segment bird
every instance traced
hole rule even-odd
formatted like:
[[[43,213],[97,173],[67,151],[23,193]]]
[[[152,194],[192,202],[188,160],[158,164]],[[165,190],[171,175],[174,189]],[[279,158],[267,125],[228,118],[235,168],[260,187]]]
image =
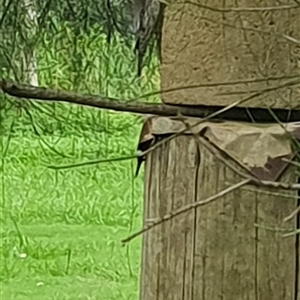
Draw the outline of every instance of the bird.
[[[164,7],[165,5],[158,0],[134,0],[133,6],[134,16],[133,26],[135,37],[135,45],[134,50],[136,58],[137,68],[137,76],[140,77],[142,72],[143,62],[147,49],[151,42],[154,37],[157,42],[157,46],[160,58],[160,52],[161,32],[163,16]]]
[[[142,152],[140,149],[138,152],[137,150],[137,156],[138,154],[137,161],[137,165],[135,175],[135,177],[137,177],[139,173],[140,168],[142,164],[145,160],[145,156],[140,156]]]
[[[135,177],[137,177],[141,166],[144,161],[145,161],[146,157],[147,156],[142,154],[149,149],[149,148],[155,144],[156,139],[154,135],[152,133],[152,120],[153,116],[149,115],[148,115],[144,117],[144,120],[142,128],[139,139],[139,141],[137,149],[137,165],[135,175]]]

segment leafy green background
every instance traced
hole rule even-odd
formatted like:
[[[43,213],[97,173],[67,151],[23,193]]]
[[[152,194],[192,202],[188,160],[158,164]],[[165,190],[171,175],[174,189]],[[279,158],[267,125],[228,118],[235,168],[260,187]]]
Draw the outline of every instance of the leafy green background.
[[[1,194],[1,291],[3,300],[16,299],[106,299],[138,299],[140,264],[140,238],[135,240],[126,247],[121,247],[120,240],[141,226],[141,217],[143,194],[142,173],[134,180],[135,161],[129,160],[58,170],[49,169],[48,166],[72,164],[94,160],[127,156],[135,153],[142,122],[141,118],[127,113],[117,113],[61,103],[44,103],[33,101],[24,106],[23,101],[1,95]],[[40,31],[33,44],[37,58],[39,85],[128,100],[158,89],[157,58],[149,54],[148,64],[141,79],[137,79],[133,53],[120,36],[114,34],[109,44],[102,29],[96,24],[83,31],[75,32],[70,23],[59,21],[52,30],[49,26]],[[3,56],[10,59],[9,63],[2,60],[1,77],[15,79],[22,51],[26,51],[27,40],[20,37],[20,31],[15,31],[13,44],[7,37]],[[158,102],[158,97],[152,96],[143,101]]]

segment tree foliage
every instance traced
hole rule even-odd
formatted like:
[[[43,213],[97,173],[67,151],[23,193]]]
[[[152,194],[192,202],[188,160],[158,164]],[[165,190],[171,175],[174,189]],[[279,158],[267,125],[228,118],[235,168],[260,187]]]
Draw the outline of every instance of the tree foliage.
[[[148,55],[148,66],[142,79],[138,80],[136,76],[136,69],[131,28],[130,0],[107,0],[103,1],[87,0],[73,0],[61,1],[45,0],[41,1],[27,0],[1,0],[1,9],[0,67],[1,77],[26,82],[34,67],[38,78],[39,85],[109,96],[121,99],[131,99],[157,88],[159,80],[156,70],[157,60],[154,55]],[[63,104],[35,104],[31,111],[43,130],[50,132],[59,128],[60,132],[70,127],[68,116],[75,116],[71,123],[76,124],[80,123],[82,128],[92,128],[104,115],[108,117],[112,113],[104,112],[98,112],[87,108],[73,107]],[[1,106],[6,105],[5,121],[5,129],[9,128],[8,116],[13,113],[21,114],[18,128],[29,128],[32,121],[25,111],[19,109],[18,101],[7,99],[1,102]],[[12,112],[12,107],[17,107],[17,112]],[[35,65],[28,66],[30,61],[34,61]],[[153,96],[149,101],[158,101]],[[126,126],[124,119],[121,123]],[[128,123],[133,121],[130,117]]]

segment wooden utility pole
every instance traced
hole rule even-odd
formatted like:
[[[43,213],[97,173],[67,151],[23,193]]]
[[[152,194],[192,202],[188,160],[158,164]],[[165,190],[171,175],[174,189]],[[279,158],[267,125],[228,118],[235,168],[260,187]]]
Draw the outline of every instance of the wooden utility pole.
[[[143,241],[140,300],[219,300],[300,300],[300,247],[299,235],[290,233],[300,228],[300,218],[297,214],[285,220],[300,204],[296,190],[281,190],[276,188],[247,185],[230,192],[214,201],[205,203],[165,222],[144,234]],[[237,106],[252,109],[250,118],[254,123],[262,109],[284,110],[300,110],[300,84],[292,81],[300,77],[299,43],[300,39],[300,8],[296,1],[287,1],[283,4],[273,1],[225,1],[197,1],[181,4],[171,3],[166,9],[163,32],[162,49],[161,82],[162,88],[175,90],[162,95],[162,100],[168,104],[215,107],[219,109],[238,101]],[[296,167],[287,162],[295,157],[291,140],[300,139],[300,124],[288,132],[276,123],[276,116],[273,124],[254,124],[226,122],[204,122],[201,127],[166,142],[147,155],[145,172],[144,226],[171,212],[206,199],[243,180],[243,173],[261,180],[294,183],[298,181]],[[182,130],[183,121],[157,117],[149,122],[147,136],[163,139]],[[259,95],[248,101],[242,100],[260,91]],[[188,118],[184,121],[193,124],[196,120]],[[205,141],[211,145],[215,152],[206,146]],[[282,84],[287,86],[276,89]]]

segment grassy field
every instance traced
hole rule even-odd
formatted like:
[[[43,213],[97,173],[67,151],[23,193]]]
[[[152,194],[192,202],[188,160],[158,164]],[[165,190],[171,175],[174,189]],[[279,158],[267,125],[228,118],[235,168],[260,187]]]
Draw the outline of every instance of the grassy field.
[[[130,231],[139,227],[141,222],[140,217],[142,198],[142,181],[141,177],[133,181],[133,161],[102,164],[58,171],[46,168],[49,164],[54,165],[66,162],[85,161],[91,154],[92,149],[99,147],[95,140],[82,137],[62,137],[44,136],[18,136],[2,138],[2,146],[9,146],[7,152],[2,147],[2,153],[6,152],[2,165],[1,205],[2,211],[1,277],[2,285],[2,299],[137,299],[140,252],[140,240],[136,240],[126,248],[121,247],[120,240]],[[53,153],[53,148],[46,147],[45,143],[53,145],[58,153]],[[60,152],[68,157],[61,157]]]
[[[65,104],[46,104],[38,105],[33,103],[30,109],[31,116],[23,112],[19,117],[15,109],[11,109],[1,114],[1,183],[0,187],[1,199],[1,256],[0,273],[2,300],[32,299],[45,300],[90,299],[105,300],[138,298],[140,259],[140,239],[136,239],[127,247],[121,247],[120,240],[141,226],[141,215],[143,194],[142,176],[133,180],[135,161],[112,162],[62,170],[50,170],[47,166],[71,164],[93,160],[132,155],[136,149],[141,123],[138,118],[127,114],[117,114]],[[46,32],[37,47],[38,73],[41,85],[113,97],[130,99],[154,90],[158,83],[157,76],[148,71],[139,82],[134,80],[135,72],[129,50],[120,45],[118,50],[114,50],[118,41],[114,40],[110,46],[105,44],[105,38],[96,31],[74,38],[66,26],[62,26],[61,32],[51,36]],[[151,97],[148,101],[158,101],[157,97]],[[11,56],[13,60],[18,61],[18,57]]]

